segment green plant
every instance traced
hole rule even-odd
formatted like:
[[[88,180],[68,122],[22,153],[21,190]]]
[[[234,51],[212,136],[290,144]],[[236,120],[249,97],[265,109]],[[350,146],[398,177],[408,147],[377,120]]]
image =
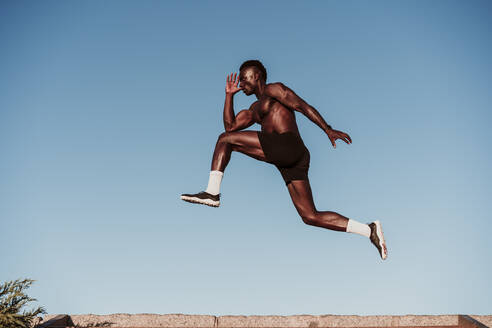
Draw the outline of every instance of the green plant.
[[[37,300],[29,297],[24,293],[24,290],[30,287],[35,280],[30,279],[18,280],[6,282],[0,285],[0,327],[5,328],[27,328],[31,327],[33,321],[38,314],[46,313],[45,309],[41,307],[20,313],[21,309],[28,303]]]

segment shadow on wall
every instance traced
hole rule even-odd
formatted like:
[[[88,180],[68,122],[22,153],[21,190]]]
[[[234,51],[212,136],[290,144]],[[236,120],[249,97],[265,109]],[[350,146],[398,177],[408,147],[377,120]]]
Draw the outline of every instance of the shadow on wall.
[[[487,328],[489,327],[476,320],[468,315],[460,315],[458,319],[458,325],[461,327],[480,328]]]
[[[75,325],[69,315],[59,315],[47,321],[40,324],[35,325],[34,328],[61,328],[70,327],[81,328],[102,327],[111,327],[113,323],[108,321],[96,323],[91,323],[83,326],[79,325]]]

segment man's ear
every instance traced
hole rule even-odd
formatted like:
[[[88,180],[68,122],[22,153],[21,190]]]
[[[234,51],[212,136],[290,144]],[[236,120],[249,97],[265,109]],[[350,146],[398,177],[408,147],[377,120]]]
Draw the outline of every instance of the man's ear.
[[[254,80],[257,81],[260,79],[260,72],[256,69],[254,69]]]

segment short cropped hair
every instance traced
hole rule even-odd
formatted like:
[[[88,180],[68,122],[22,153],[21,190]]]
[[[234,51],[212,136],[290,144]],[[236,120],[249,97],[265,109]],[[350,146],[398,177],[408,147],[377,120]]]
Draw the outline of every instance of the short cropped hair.
[[[240,71],[243,69],[250,67],[255,67],[259,70],[261,74],[261,78],[266,82],[267,78],[267,73],[265,68],[262,63],[258,60],[246,60],[240,67]]]

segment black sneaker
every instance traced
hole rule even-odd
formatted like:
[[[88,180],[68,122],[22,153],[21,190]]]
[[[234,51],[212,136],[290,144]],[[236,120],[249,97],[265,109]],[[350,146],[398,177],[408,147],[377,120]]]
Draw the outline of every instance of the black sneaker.
[[[370,239],[372,243],[378,250],[382,259],[385,260],[387,257],[387,248],[385,242],[383,233],[380,221],[375,221],[369,224],[368,224],[371,230],[371,232]]]
[[[214,207],[219,207],[220,203],[220,194],[214,195],[210,194],[206,192],[199,192],[201,193],[193,194],[183,194],[181,195],[181,199],[188,202],[202,204]]]

